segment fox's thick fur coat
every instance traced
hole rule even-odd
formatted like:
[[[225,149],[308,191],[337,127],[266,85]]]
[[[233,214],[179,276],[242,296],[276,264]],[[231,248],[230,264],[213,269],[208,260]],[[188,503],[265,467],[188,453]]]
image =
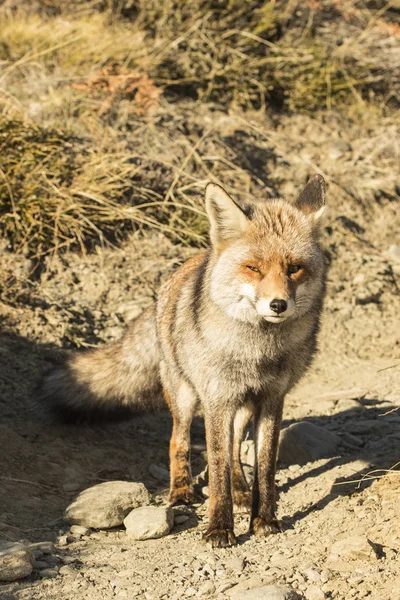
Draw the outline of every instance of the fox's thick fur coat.
[[[124,406],[140,410],[152,409],[158,403],[160,387],[174,419],[170,446],[171,504],[195,502],[190,469],[190,425],[197,407],[201,405],[205,420],[209,469],[210,512],[208,529],[204,537],[215,546],[234,545],[233,503],[251,510],[250,530],[260,537],[280,530],[275,515],[275,467],[284,396],[299,380],[309,366],[315,351],[324,291],[324,262],[319,240],[325,200],[325,183],[318,174],[310,180],[294,205],[280,199],[239,205],[217,184],[209,184],[206,189],[206,207],[210,222],[211,248],[190,259],[178,269],[161,289],[156,304],[129,325],[123,338],[114,344],[71,356],[64,365],[55,368],[44,377],[41,390],[44,397],[75,412]],[[240,443],[250,417],[254,420],[256,459],[253,489],[249,490],[240,462]]]

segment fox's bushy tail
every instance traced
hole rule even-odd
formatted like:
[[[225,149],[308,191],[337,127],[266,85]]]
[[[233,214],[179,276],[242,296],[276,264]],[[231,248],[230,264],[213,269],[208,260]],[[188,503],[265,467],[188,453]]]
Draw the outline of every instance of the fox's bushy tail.
[[[160,359],[156,328],[155,307],[151,307],[130,324],[121,340],[112,344],[81,353],[77,352],[70,357],[61,365],[52,367],[43,378],[39,386],[39,396],[46,401],[66,420],[75,420],[81,416],[93,416],[152,410],[163,406],[159,368]]]

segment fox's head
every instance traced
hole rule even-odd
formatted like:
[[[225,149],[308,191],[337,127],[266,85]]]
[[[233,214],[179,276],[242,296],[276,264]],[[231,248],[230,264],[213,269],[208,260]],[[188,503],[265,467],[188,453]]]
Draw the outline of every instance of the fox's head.
[[[206,186],[206,207],[211,226],[210,233],[215,259],[210,278],[212,299],[231,317],[243,321],[256,323],[264,319],[272,323],[280,323],[288,319],[294,319],[304,315],[312,309],[321,296],[323,288],[324,263],[319,241],[321,218],[325,208],[325,182],[321,175],[316,175],[311,178],[294,205],[280,199],[255,202],[244,207],[239,206],[221,187],[213,183]]]

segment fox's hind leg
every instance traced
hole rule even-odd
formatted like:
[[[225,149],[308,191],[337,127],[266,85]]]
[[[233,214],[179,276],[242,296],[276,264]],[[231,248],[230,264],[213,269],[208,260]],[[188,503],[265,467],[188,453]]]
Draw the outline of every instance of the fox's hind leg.
[[[253,405],[249,403],[239,407],[234,420],[233,454],[232,456],[232,492],[234,508],[240,512],[247,512],[251,510],[252,502],[252,498],[250,489],[244,474],[240,458],[240,450],[244,432],[253,412]]]
[[[164,395],[173,417],[173,428],[170,443],[170,493],[169,500],[171,505],[195,503],[197,499],[193,489],[190,461],[190,429],[197,402],[197,398],[194,392],[184,381],[180,381],[174,396],[164,387]]]

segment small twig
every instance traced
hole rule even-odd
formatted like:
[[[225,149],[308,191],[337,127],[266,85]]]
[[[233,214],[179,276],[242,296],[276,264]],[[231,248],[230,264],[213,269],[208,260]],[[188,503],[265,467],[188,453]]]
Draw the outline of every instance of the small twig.
[[[13,482],[18,483],[28,484],[32,485],[46,489],[53,489],[49,486],[32,481],[29,480],[19,479],[8,477],[0,476],[1,480]]]
[[[396,363],[398,364],[393,365],[380,369],[377,370],[377,373],[385,371],[390,369],[395,368],[400,365],[400,363]]]
[[[399,410],[400,409],[400,405],[399,407],[396,407],[378,416],[383,417],[390,414],[395,412]]]

